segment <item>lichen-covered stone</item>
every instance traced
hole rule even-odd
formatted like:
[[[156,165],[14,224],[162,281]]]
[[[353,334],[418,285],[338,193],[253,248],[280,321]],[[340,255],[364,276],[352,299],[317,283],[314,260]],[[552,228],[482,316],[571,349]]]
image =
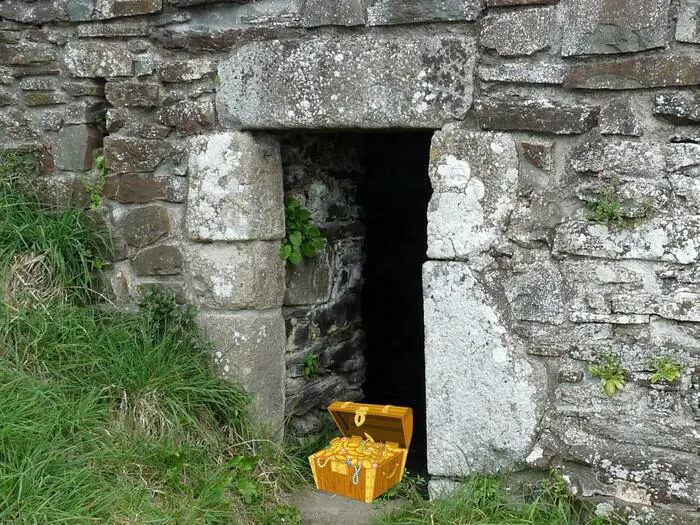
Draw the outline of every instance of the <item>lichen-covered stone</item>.
[[[449,126],[434,135],[431,150],[430,176],[433,193],[428,209],[428,257],[436,259],[466,259],[487,251],[505,229],[508,216],[515,203],[518,178],[518,157],[515,143],[511,137],[504,134],[467,131],[453,126]]]
[[[700,123],[700,94],[697,93],[673,92],[657,94],[654,98],[654,103],[653,114],[674,123],[679,125]]]
[[[69,20],[74,21],[87,21],[91,20],[95,5],[95,0],[68,0],[67,5],[67,11]]]
[[[601,174],[608,177],[619,176],[643,177],[651,179],[662,177],[666,168],[666,164],[663,147],[655,142],[645,143],[627,139],[611,138],[605,138],[593,132],[572,148],[569,155],[569,165],[577,173]]]
[[[529,55],[549,47],[552,41],[552,31],[555,13],[553,8],[546,7],[542,8],[528,8],[512,11],[496,11],[488,13],[482,22],[480,38],[480,44],[488,48],[495,49],[501,56],[518,56]]]
[[[330,3],[324,0],[303,0],[299,10],[299,17],[303,27],[333,26],[351,26],[364,25],[366,21],[364,0],[340,0]]]
[[[124,46],[114,42],[90,41],[71,41],[66,45],[63,55],[64,62],[70,74],[76,77],[120,77],[133,75],[133,60],[131,54]]]
[[[188,174],[189,178],[188,206],[186,216],[186,227],[190,239],[224,241],[260,239],[281,239],[285,234],[281,160],[278,142],[275,138],[259,134],[228,132],[192,139]]]
[[[206,58],[198,58],[187,60],[176,60],[164,61],[158,65],[158,76],[161,81],[166,83],[189,82],[214,76],[216,72],[216,61]]]
[[[96,4],[93,18],[98,20],[141,15],[160,12],[162,8],[162,0],[96,0]]]
[[[598,106],[575,102],[570,103],[547,99],[525,98],[513,95],[488,96],[475,100],[474,107],[478,122],[483,129],[500,130],[522,130],[560,134],[572,134],[583,133],[591,129],[595,126],[599,110]]]
[[[690,291],[686,288],[681,287],[675,290],[662,294],[637,293],[633,294],[617,294],[611,297],[611,306],[614,313],[637,313],[655,315],[667,319],[692,322],[700,322],[700,294]]]
[[[647,56],[635,55],[613,61],[603,61],[587,62],[571,65],[564,81],[564,86],[568,88],[583,89],[606,89],[615,90],[678,86],[692,86],[700,84],[700,58],[697,54],[680,52],[666,52]]]
[[[532,139],[522,141],[521,146],[524,156],[528,161],[529,163],[538,168],[549,171],[554,167],[554,142],[541,140]]]
[[[185,200],[187,192],[187,179],[176,176],[145,176],[137,174],[122,174],[108,177],[104,184],[103,194],[108,198],[124,204],[140,204],[158,200],[169,202],[179,203]]]
[[[109,82],[105,84],[105,95],[110,104],[114,106],[135,107],[152,107],[158,105],[159,88],[157,84],[150,84],[131,82]]]
[[[157,114],[157,121],[163,125],[176,128],[177,130],[192,134],[199,133],[212,127],[214,122],[214,104],[212,100],[207,98],[201,98],[194,100],[185,100],[181,101],[177,100],[162,104]]]
[[[100,99],[86,99],[79,102],[73,102],[66,105],[64,112],[64,119],[66,124],[95,124],[104,122],[106,109],[104,100]]]
[[[663,261],[681,264],[689,264],[697,262],[700,257],[700,216],[689,215],[678,217],[663,217],[653,218],[630,230],[622,229],[609,230],[607,226],[586,221],[568,221],[558,227],[555,233],[553,248],[553,252],[613,259],[637,259],[653,261]]]
[[[107,136],[104,142],[105,154],[110,172],[114,174],[136,172],[152,172],[166,159],[173,153],[173,148],[169,143],[162,141],[140,139],[131,137]]]
[[[119,20],[112,22],[99,22],[88,24],[82,24],[78,26],[77,31],[78,36],[82,38],[120,38],[148,36],[151,32],[151,27],[146,21],[128,22]]]
[[[159,245],[140,250],[132,257],[131,261],[134,271],[137,276],[152,276],[177,275],[182,272],[183,262],[183,258],[180,249],[175,246],[163,245]]]
[[[410,24],[420,22],[443,21],[472,21],[478,17],[482,9],[482,2],[478,0],[371,0],[370,4],[367,9],[368,25]]]
[[[122,107],[120,108],[112,108],[107,111],[106,118],[107,131],[111,134],[119,132],[126,136],[130,136],[145,139],[165,139],[172,130],[169,127],[158,124],[152,119],[143,119],[143,115],[137,110]]]
[[[478,71],[479,78],[484,81],[493,82],[523,83],[532,84],[549,84],[556,85],[563,84],[565,75],[567,71],[567,67],[564,63],[550,62],[543,59],[539,59],[535,61],[527,60],[515,60],[507,62],[499,62],[491,64],[487,63],[483,60],[479,66]]]
[[[505,7],[526,5],[545,4],[558,4],[560,0],[486,0],[486,5],[489,7]]]
[[[691,43],[700,43],[700,0],[681,0],[680,11],[676,28],[676,40]]]
[[[534,440],[541,409],[542,377],[525,358],[525,352],[509,337],[493,303],[465,263],[431,262],[425,263],[423,273],[424,293],[428,453],[428,470],[430,474],[457,477],[486,469],[490,471],[510,468],[527,456]]]
[[[504,288],[513,316],[519,320],[559,325],[565,321],[564,293],[561,275],[555,266],[550,263],[539,266],[524,274],[517,274],[505,281]]]
[[[23,99],[26,106],[32,107],[39,106],[58,105],[64,103],[66,100],[65,96],[61,93],[57,92],[30,91],[23,94]]]
[[[94,161],[94,151],[102,145],[102,135],[97,128],[86,125],[77,125],[73,126],[67,126],[60,130],[54,154],[54,159],[56,166],[60,169],[70,171],[84,171],[92,168]]]
[[[327,253],[321,253],[311,258],[304,259],[300,265],[287,272],[284,302],[285,306],[317,304],[327,302],[330,296],[332,279],[330,261]]]
[[[285,281],[284,270],[284,262],[279,256],[280,241],[263,242],[262,241],[226,244],[221,243],[207,244],[190,244],[186,246],[187,276],[192,284],[192,298],[199,307],[217,309],[260,309],[280,307],[283,302]]]
[[[0,44],[0,64],[7,65],[26,65],[50,63],[56,60],[57,56],[56,50],[54,46],[42,44],[23,43],[21,44]]]
[[[271,41],[252,43],[240,47],[219,65],[220,89],[217,95],[217,109],[220,120],[226,125],[253,128],[364,128],[393,127],[412,128],[441,127],[446,121],[463,117],[470,106],[476,50],[474,38],[469,36],[451,36],[435,37],[409,34],[388,38],[379,36],[331,37],[322,36],[296,41]]]
[[[632,100],[628,97],[620,97],[613,100],[603,107],[599,116],[599,121],[600,133],[604,135],[609,134],[633,136],[639,136],[643,135],[643,130],[639,113]]]
[[[4,0],[0,5],[0,17],[25,23],[32,24],[41,24],[65,19],[67,15],[64,2],[53,0],[42,0],[38,1],[26,0]]]
[[[201,312],[196,319],[215,346],[213,359],[220,377],[240,383],[246,390],[254,395],[255,416],[279,429],[284,419],[284,389],[285,367],[284,355],[285,337],[285,325],[279,308],[270,310],[231,312]]]
[[[562,52],[563,56],[633,52],[664,46],[668,39],[669,8],[671,0],[640,0],[636,1],[620,0],[578,0],[570,5],[563,33]]]
[[[121,223],[124,240],[129,244],[138,248],[150,245],[167,235],[170,231],[170,219],[166,207],[154,205],[135,209],[127,214]]]

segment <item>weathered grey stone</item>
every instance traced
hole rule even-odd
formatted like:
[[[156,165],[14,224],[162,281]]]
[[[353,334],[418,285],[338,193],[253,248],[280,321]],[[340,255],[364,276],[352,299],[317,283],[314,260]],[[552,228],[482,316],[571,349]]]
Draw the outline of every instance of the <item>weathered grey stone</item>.
[[[440,127],[447,121],[464,116],[471,103],[471,98],[476,51],[474,38],[469,36],[426,37],[409,34],[388,38],[365,35],[350,37],[318,37],[295,41],[272,41],[252,43],[240,47],[219,65],[220,89],[217,96],[217,107],[220,120],[226,125],[259,128],[315,128]]]
[[[222,3],[244,4],[256,2],[258,0],[166,0],[169,4],[181,7],[186,7],[211,4]]]
[[[194,100],[173,101],[166,103],[162,103],[157,115],[157,121],[161,124],[166,126],[173,127],[181,131],[192,134],[201,132],[212,127],[214,122],[214,104],[212,100],[207,98],[201,98]]]
[[[558,4],[560,0],[486,0],[486,5],[489,7],[504,7],[525,5],[544,4]]]
[[[529,163],[538,168],[548,171],[552,170],[554,166],[554,142],[534,139],[530,139],[526,141],[522,141],[521,145],[524,157],[528,160]]]
[[[493,64],[486,64],[482,62],[478,69],[479,78],[484,81],[493,82],[524,83],[537,84],[563,84],[567,68],[565,64],[540,60],[533,62],[529,60],[517,60],[519,61],[500,62]]]
[[[137,107],[152,107],[158,105],[159,87],[157,84],[149,84],[133,82],[107,82],[104,88],[106,97],[110,104],[114,106]]]
[[[78,125],[74,126],[67,126],[60,130],[54,154],[54,160],[57,167],[64,170],[71,171],[82,171],[91,169],[94,161],[94,151],[102,145],[102,135],[97,128],[86,125]]]
[[[106,109],[103,99],[93,99],[91,100],[85,100],[68,104],[65,108],[64,115],[64,120],[66,124],[93,124],[104,121]]]
[[[572,134],[583,133],[594,128],[600,107],[587,104],[574,102],[569,103],[546,99],[525,98],[514,95],[505,96],[490,96],[475,100],[474,107],[479,124],[483,129],[504,130],[523,130],[548,133],[563,134]]]
[[[643,177],[653,179],[663,177],[666,167],[663,148],[657,143],[653,142],[647,143],[630,140],[613,138],[603,138],[598,134],[592,133],[571,149],[569,156],[569,165],[576,173],[601,174],[609,178],[614,175],[621,176]]]
[[[469,21],[476,20],[482,9],[482,0],[372,0],[367,10],[368,25],[409,24],[419,22],[442,21]]]
[[[700,0],[682,0],[680,11],[676,28],[676,40],[684,42],[695,43],[700,43]]]
[[[9,65],[27,65],[49,63],[56,60],[57,54],[54,46],[41,44],[22,43],[24,44],[0,44],[0,64]]]
[[[436,259],[470,258],[487,251],[505,229],[508,216],[515,204],[518,178],[518,155],[513,139],[506,134],[471,132],[451,125],[434,134],[431,149],[430,177],[433,193],[428,209],[428,257]]]
[[[323,0],[303,0],[299,10],[299,17],[303,27],[333,26],[356,26],[365,24],[365,8],[363,0],[339,0],[336,2],[330,3]]]
[[[504,289],[514,317],[519,320],[554,324],[558,325],[565,321],[565,312],[563,291],[561,275],[554,265],[548,264],[533,268],[530,272],[523,274],[517,274],[504,281]]]
[[[257,416],[268,423],[280,427],[284,419],[284,390],[285,368],[284,364],[285,328],[280,309],[273,310],[218,313],[210,312],[199,312],[198,322],[203,328],[206,334],[215,343],[214,361],[221,376],[239,383],[248,391],[254,395],[254,404]]]
[[[60,130],[63,124],[63,112],[59,110],[50,110],[46,111],[43,111],[40,117],[40,129],[48,131],[56,131]]]
[[[62,88],[71,95],[75,97],[87,96],[104,97],[104,86],[98,82],[89,80],[83,81],[70,81],[62,83]]]
[[[56,83],[55,79],[51,78],[29,77],[27,78],[22,78],[20,81],[20,86],[22,90],[27,91],[54,91],[56,88]]]
[[[638,111],[630,98],[626,97],[620,97],[613,100],[603,107],[599,116],[600,133],[604,135],[609,134],[633,136],[639,136],[643,135],[643,130]]]
[[[147,22],[143,21],[128,22],[118,21],[112,22],[101,22],[79,25],[77,29],[78,36],[82,38],[121,38],[130,37],[147,36],[151,33],[151,28]]]
[[[136,172],[152,172],[167,158],[173,153],[172,146],[167,142],[126,137],[114,136],[107,136],[104,142],[105,154],[110,172],[114,174]]]
[[[660,317],[682,321],[700,322],[700,294],[680,288],[669,293],[661,294],[617,294],[611,297],[611,305],[614,313],[631,313],[656,315]]]
[[[700,123],[700,94],[696,93],[659,93],[654,98],[654,103],[653,114],[680,125]]]
[[[12,105],[16,103],[16,97],[5,89],[0,89],[0,107]]]
[[[669,10],[670,0],[641,0],[634,2],[626,0],[578,0],[570,5],[563,33],[562,52],[563,56],[632,52],[665,46],[668,39]]]
[[[162,8],[162,0],[96,0],[96,5],[93,18],[98,20],[122,17],[126,17],[160,12]]]
[[[553,193],[533,191],[527,199],[519,199],[510,216],[509,223],[506,233],[506,237],[521,246],[535,247],[539,244],[546,243],[550,236],[552,228],[561,222],[563,213],[557,204],[561,197]]]
[[[105,183],[103,193],[108,198],[126,204],[139,204],[159,200],[178,203],[185,201],[187,190],[187,179],[175,176],[144,176],[136,174],[122,174],[109,177]]]
[[[141,250],[132,257],[131,262],[136,276],[177,275],[182,272],[183,260],[181,251],[176,246],[161,245],[147,248]]]
[[[495,49],[501,56],[517,56],[530,55],[538,51],[546,49],[551,45],[555,11],[549,7],[543,8],[528,8],[512,11],[496,11],[488,13],[482,22],[480,38],[480,44],[488,48]]]
[[[490,471],[510,468],[527,456],[534,440],[545,378],[526,360],[524,351],[508,336],[495,307],[465,263],[429,261],[425,264],[423,272],[424,293],[426,383],[428,450],[428,470],[431,475],[460,476],[485,470]]]
[[[593,89],[609,89],[613,90],[676,86],[692,86],[700,84],[700,55],[689,53],[681,53],[666,52],[649,56],[632,56],[611,61],[600,61],[580,63],[571,65],[564,81],[565,88]]]
[[[51,0],[44,0],[36,2],[29,0],[4,0],[0,5],[0,17],[25,23],[34,24],[41,24],[49,22],[62,20],[66,18],[64,3]]]
[[[679,217],[661,217],[653,218],[631,230],[615,229],[611,231],[606,226],[585,221],[569,221],[563,224],[556,230],[553,247],[554,252],[614,259],[639,259],[653,261],[663,261],[684,264],[696,263],[700,255],[700,216],[688,215]]]
[[[243,243],[225,244],[190,244],[186,246],[187,275],[192,285],[193,299],[196,305],[206,308],[223,309],[262,309],[282,306],[285,282],[284,263],[279,256],[279,241],[265,242],[256,241]]]
[[[331,290],[331,269],[327,252],[308,259],[304,259],[300,265],[287,272],[284,302],[285,306],[314,304],[328,302]]]
[[[23,93],[24,105],[31,107],[40,106],[57,105],[66,102],[66,97],[61,93],[55,92],[29,91]]]
[[[87,21],[92,19],[92,14],[94,10],[95,0],[68,0],[67,8],[68,16],[71,21]]]
[[[128,213],[122,222],[123,236],[125,241],[129,244],[138,248],[150,245],[167,235],[170,231],[170,221],[168,212],[166,208],[162,206],[148,206],[146,207],[138,208]]]
[[[340,399],[346,400],[343,396],[347,391],[351,390],[347,382],[342,376],[334,375],[323,375],[312,378],[310,381],[303,379],[288,379],[286,382],[286,414],[303,415],[320,406],[326,407],[335,400]]]
[[[76,77],[116,77],[133,75],[133,58],[127,49],[115,42],[91,41],[82,40],[69,42],[64,49],[63,60],[70,74]]]
[[[106,120],[107,131],[112,134],[120,132],[124,135],[146,139],[163,139],[172,131],[171,128],[156,123],[152,119],[144,119],[143,114],[137,110],[124,108],[112,108],[107,111]]]
[[[190,149],[188,205],[186,215],[186,225],[188,236],[194,240],[222,240],[226,241],[259,239],[263,240],[282,239],[285,233],[281,159],[278,142],[274,137],[258,134],[229,132],[193,139]]]
[[[672,174],[678,174],[695,177],[700,177],[700,145],[692,143],[680,143],[676,144],[669,144],[661,146],[664,157],[666,166],[666,171]]]
[[[206,58],[195,58],[197,59],[185,60],[164,61],[158,65],[158,76],[161,81],[166,83],[185,82],[189,82],[214,76],[216,72],[216,61]]]

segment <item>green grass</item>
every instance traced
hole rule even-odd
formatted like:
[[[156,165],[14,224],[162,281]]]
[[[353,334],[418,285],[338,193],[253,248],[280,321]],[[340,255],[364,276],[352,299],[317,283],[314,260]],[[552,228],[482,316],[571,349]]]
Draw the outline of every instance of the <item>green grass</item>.
[[[578,500],[570,495],[563,480],[553,473],[549,478],[517,495],[508,490],[505,484],[506,478],[502,476],[475,475],[465,480],[450,496],[426,501],[417,494],[414,487],[416,482],[409,479],[405,482],[409,492],[403,497],[409,504],[398,510],[374,521],[375,525],[556,525],[608,525],[614,522],[595,516],[591,516]]]

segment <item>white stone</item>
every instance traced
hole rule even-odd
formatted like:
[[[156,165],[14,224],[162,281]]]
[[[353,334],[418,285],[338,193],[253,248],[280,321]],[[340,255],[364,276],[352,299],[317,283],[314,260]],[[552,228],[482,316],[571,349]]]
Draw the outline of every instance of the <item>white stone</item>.
[[[269,240],[283,239],[285,233],[281,160],[278,140],[266,135],[237,132],[227,132],[193,139],[191,143],[188,174],[189,184],[186,217],[187,235],[194,240],[214,241]]]
[[[531,451],[540,412],[541,395],[546,391],[546,380],[542,371],[534,369],[526,358],[523,347],[511,339],[491,299],[476,280],[466,263],[429,261],[423,267],[424,286],[425,338],[428,450],[428,471],[433,476],[460,476],[479,471],[496,471],[508,468],[525,459]]]

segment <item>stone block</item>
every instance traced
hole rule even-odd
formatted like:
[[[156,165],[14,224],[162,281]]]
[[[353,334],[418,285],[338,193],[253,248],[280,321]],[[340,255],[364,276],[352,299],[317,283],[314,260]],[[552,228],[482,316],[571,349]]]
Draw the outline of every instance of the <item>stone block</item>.
[[[65,95],[59,92],[55,92],[51,91],[47,92],[39,91],[28,91],[23,93],[24,104],[30,107],[56,105],[62,104],[67,101]]]
[[[558,85],[563,84],[565,75],[567,71],[567,66],[562,63],[553,62],[542,59],[536,61],[526,60],[517,60],[506,62],[499,62],[491,64],[485,63],[486,58],[482,57],[481,63],[478,69],[479,78],[484,81],[491,82],[523,83],[534,84],[547,84]]]
[[[308,259],[304,259],[300,265],[288,270],[286,277],[286,285],[284,302],[285,306],[314,304],[323,303],[329,300],[331,289],[331,268],[327,252]]]
[[[8,91],[4,89],[0,89],[0,107],[8,106],[12,105],[16,103],[16,98],[13,94]]]
[[[0,5],[0,17],[7,19],[29,24],[42,24],[56,21],[65,20],[67,16],[65,9],[64,3],[54,0],[44,0],[40,1],[24,0],[4,0]]]
[[[24,43],[26,44],[0,44],[0,65],[17,65],[19,66],[28,65],[50,63],[55,61],[57,57],[56,50],[54,46],[42,44]]]
[[[182,273],[183,261],[181,250],[175,246],[159,245],[140,250],[131,258],[132,268],[137,276],[153,276],[178,275]]]
[[[335,26],[356,26],[365,24],[365,9],[363,0],[340,0],[330,3],[324,0],[303,0],[299,10],[299,16],[301,23],[304,27]]]
[[[486,5],[489,7],[501,7],[520,6],[525,5],[548,4],[558,4],[560,0],[486,0]]]
[[[142,15],[160,12],[162,8],[162,0],[96,0],[96,4],[93,18],[99,20],[123,17]]]
[[[257,416],[271,424],[281,426],[285,416],[285,395],[284,391],[285,371],[284,349],[285,345],[285,328],[280,309],[219,313],[209,312],[200,312],[197,319],[207,335],[215,344],[214,359],[218,372],[222,377],[239,383],[249,392],[254,395],[254,405]]]
[[[651,179],[663,177],[666,167],[664,151],[660,144],[652,142],[641,142],[628,139],[611,138],[603,137],[596,133],[592,133],[584,138],[569,151],[569,166],[574,172],[582,174],[601,174],[609,179],[614,175],[621,177],[641,177]]]
[[[188,82],[213,77],[216,72],[216,61],[206,58],[198,58],[189,60],[176,60],[164,61],[158,65],[158,76],[161,81],[167,83]]]
[[[180,203],[185,200],[187,191],[187,178],[175,176],[144,176],[137,174],[121,174],[108,177],[105,183],[103,191],[104,196],[108,198],[124,204],[142,204],[157,200],[176,203]]]
[[[454,126],[447,126],[433,136],[429,171],[433,192],[428,208],[428,257],[436,259],[461,259],[474,257],[489,250],[492,245],[505,230],[509,214],[515,205],[518,180],[518,153],[513,139],[505,134],[466,131]]]
[[[574,134],[583,133],[592,129],[596,124],[600,107],[588,104],[575,102],[569,103],[546,99],[528,98],[512,95],[490,96],[475,100],[474,107],[478,122],[482,129],[501,130],[522,130],[546,133],[565,134]]]
[[[410,24],[421,22],[448,21],[472,21],[477,19],[483,7],[482,0],[372,0],[367,9],[368,25],[379,26],[379,25]]]
[[[104,88],[106,97],[110,104],[114,106],[133,107],[152,107],[158,105],[159,98],[159,86],[156,84],[148,84],[133,82],[107,82]]]
[[[523,155],[530,164],[546,171],[551,171],[554,166],[554,142],[550,141],[538,140],[534,139],[532,140],[522,141],[521,145],[523,153]]]
[[[112,174],[140,172],[152,172],[175,151],[169,143],[163,141],[140,139],[131,137],[109,136],[105,138],[104,145],[108,168]]]
[[[676,27],[676,40],[691,43],[700,43],[700,0],[681,0],[680,10],[678,20]]]
[[[20,88],[24,91],[52,91],[56,90],[56,81],[52,78],[28,77],[20,79]]]
[[[89,96],[100,97],[104,97],[104,89],[103,85],[95,81],[88,80],[84,81],[68,81],[62,83],[62,88],[71,95],[75,97]]]
[[[566,56],[633,52],[665,46],[668,40],[668,32],[670,0],[578,0],[570,5],[567,11],[567,20],[564,27],[562,46],[562,55]]]
[[[70,74],[75,77],[88,78],[133,76],[133,60],[130,52],[120,43],[92,40],[90,41],[71,41],[65,47],[63,57],[64,62]]]
[[[148,36],[152,29],[146,21],[130,22],[117,21],[115,22],[100,22],[88,24],[82,24],[77,27],[77,33],[80,38],[118,38]]]
[[[564,80],[565,88],[582,89],[600,89],[617,90],[680,86],[689,86],[700,85],[700,56],[696,53],[674,52],[670,51],[651,55],[635,55],[611,61],[607,60],[601,61],[578,63],[570,66]]]
[[[336,36],[321,36],[294,41],[270,41],[250,43],[240,47],[219,64],[220,88],[217,95],[217,108],[220,121],[227,126],[254,128],[438,128],[448,121],[463,118],[471,104],[473,73],[477,52],[474,38],[470,36],[429,36],[409,32],[389,37],[370,35]]]
[[[485,47],[496,50],[499,55],[506,56],[525,56],[549,48],[552,41],[552,31],[555,25],[554,20],[555,13],[554,8],[546,7],[542,8],[528,8],[512,11],[503,11],[499,10],[488,13],[481,23],[480,44]]]
[[[167,137],[171,131],[171,128],[156,123],[151,119],[144,118],[143,114],[130,108],[112,108],[107,111],[106,120],[107,131],[112,134],[120,132],[124,135],[146,139],[163,139]]]
[[[228,132],[192,139],[188,172],[189,185],[186,227],[188,236],[194,240],[229,241],[258,239],[263,240],[282,239],[285,235],[282,172],[279,144],[274,137],[258,134],[235,132]]]
[[[193,300],[195,304],[204,308],[217,309],[262,309],[280,307],[283,302],[285,282],[285,274],[284,263],[279,256],[279,241],[266,242],[256,241],[252,242],[225,244],[190,244],[186,246],[187,275],[192,285]]]
[[[524,459],[530,452],[545,399],[546,377],[527,360],[525,352],[509,335],[499,316],[497,308],[465,263],[428,261],[423,268],[424,295],[428,465],[430,475],[458,477],[472,473],[508,469]]]
[[[695,124],[700,123],[700,94],[696,93],[684,93],[670,92],[655,94],[654,103],[653,114],[678,125]]]
[[[682,264],[691,264],[697,262],[700,257],[700,216],[694,215],[675,217],[656,217],[649,220],[631,230],[614,229],[610,231],[606,226],[585,221],[568,221],[559,226],[554,234],[553,253],[558,253],[614,259],[638,259],[652,261],[661,261]]]
[[[90,100],[85,100],[68,104],[65,108],[64,115],[64,120],[66,124],[95,124],[104,122],[106,110],[105,104],[102,99],[94,99]]]
[[[599,116],[599,121],[600,133],[604,135],[610,134],[632,136],[639,136],[643,135],[643,129],[640,117],[639,112],[634,103],[628,96],[616,98],[603,107]]]
[[[57,142],[54,152],[54,160],[56,167],[63,170],[70,171],[84,171],[92,168],[94,161],[94,151],[98,148],[102,146],[103,137],[98,129],[94,127],[86,125],[76,125],[74,126],[66,126],[59,131]]]
[[[121,221],[121,225],[124,240],[130,245],[140,248],[153,244],[167,235],[170,231],[170,220],[167,208],[160,206],[154,205],[135,209],[128,213],[125,218]]]
[[[553,264],[543,264],[534,267],[527,273],[513,275],[504,282],[504,289],[514,317],[519,320],[559,325],[566,321],[563,284],[561,274]]]
[[[69,20],[74,22],[77,21],[87,21],[91,20],[95,5],[95,0],[68,0],[67,5],[67,9]]]
[[[173,127],[180,131],[191,134],[200,133],[205,130],[212,128],[214,121],[214,104],[212,100],[204,98],[194,100],[172,101],[163,103],[157,113],[157,121],[161,124],[166,126]]]
[[[611,306],[614,313],[623,314],[642,314],[655,315],[667,319],[689,322],[700,322],[700,294],[689,291],[679,286],[678,289],[668,293],[660,294],[639,293],[629,294],[616,294],[611,297]]]

